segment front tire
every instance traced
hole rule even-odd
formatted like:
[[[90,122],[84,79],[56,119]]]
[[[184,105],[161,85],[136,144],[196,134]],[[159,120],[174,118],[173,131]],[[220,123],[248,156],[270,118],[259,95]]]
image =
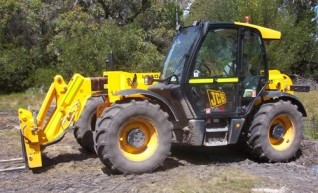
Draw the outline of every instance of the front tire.
[[[303,138],[303,127],[302,114],[297,110],[297,106],[290,103],[290,101],[284,101],[280,100],[280,101],[272,103],[267,103],[262,105],[259,110],[255,115],[249,130],[248,139],[248,145],[250,149],[252,156],[260,160],[272,162],[283,162],[287,161],[296,156],[296,154],[300,148],[300,145]]]
[[[97,154],[103,163],[109,168],[114,171],[118,171],[125,174],[142,173],[150,172],[162,165],[167,156],[170,152],[172,137],[171,131],[173,126],[171,122],[168,119],[168,114],[162,111],[158,104],[153,104],[146,100],[142,101],[137,101],[133,100],[127,103],[116,103],[102,113],[104,114],[97,120],[96,129],[94,133],[94,137],[96,146]]]

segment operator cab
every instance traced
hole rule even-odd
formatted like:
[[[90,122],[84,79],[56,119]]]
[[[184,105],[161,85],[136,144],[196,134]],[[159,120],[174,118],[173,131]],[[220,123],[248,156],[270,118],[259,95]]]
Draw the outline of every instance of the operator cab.
[[[250,24],[229,22],[225,23],[205,22],[201,22],[180,30],[173,42],[164,63],[159,84],[153,86],[148,89],[156,93],[167,99],[173,107],[178,113],[181,120],[183,116],[189,119],[199,119],[208,117],[219,118],[228,118],[243,117],[251,107],[256,98],[263,89],[268,80],[267,59],[263,39],[280,39],[280,32]]]

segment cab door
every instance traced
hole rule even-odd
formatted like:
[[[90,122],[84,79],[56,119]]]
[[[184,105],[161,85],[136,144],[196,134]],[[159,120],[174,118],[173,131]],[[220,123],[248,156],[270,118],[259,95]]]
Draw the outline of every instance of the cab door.
[[[263,90],[268,78],[268,73],[266,55],[264,45],[259,31],[247,27],[227,28],[213,28],[208,31],[198,46],[191,62],[191,67],[188,74],[188,79],[186,83],[186,95],[198,117],[201,118],[212,116],[216,118],[219,117],[236,117],[247,112],[252,105],[259,93]]]
[[[239,45],[239,28],[212,28],[207,33],[197,48],[196,53],[191,62],[192,67],[189,71],[187,83],[187,90],[186,94],[192,106],[198,117],[214,116],[214,117],[227,115],[230,116],[236,114],[238,109],[238,96],[239,64],[240,60]]]

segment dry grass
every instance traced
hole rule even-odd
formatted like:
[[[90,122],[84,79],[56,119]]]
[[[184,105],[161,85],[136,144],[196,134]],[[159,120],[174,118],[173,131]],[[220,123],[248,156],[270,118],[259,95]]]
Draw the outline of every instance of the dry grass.
[[[250,192],[252,188],[254,188],[258,183],[257,178],[238,169],[234,168],[225,168],[225,169],[200,179],[191,177],[184,179],[184,182],[178,183],[179,185],[178,189],[174,189],[174,192],[182,192],[187,193],[198,192],[221,193],[219,192],[227,193],[234,192],[239,193],[243,193]]]
[[[31,89],[23,93],[15,93],[7,95],[0,95],[0,111],[17,111],[18,108],[26,108],[24,109],[31,108],[32,110],[36,110],[40,109],[40,107],[44,99],[45,95],[40,93],[39,89]]]
[[[307,112],[307,116],[304,120],[305,126],[305,136],[310,139],[318,139],[318,92],[316,89],[315,91],[311,91],[307,93],[297,93],[295,94],[300,100],[304,106]]]

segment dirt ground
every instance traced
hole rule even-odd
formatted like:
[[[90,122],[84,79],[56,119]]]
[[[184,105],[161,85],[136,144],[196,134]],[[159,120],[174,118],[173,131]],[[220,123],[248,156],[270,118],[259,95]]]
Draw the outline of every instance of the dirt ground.
[[[202,148],[173,147],[171,156],[165,162],[163,167],[150,174],[124,176],[111,174],[104,166],[96,156],[85,152],[78,144],[70,131],[61,142],[46,148],[43,157],[44,167],[34,172],[27,170],[0,173],[0,192],[181,192],[264,192],[277,193],[290,192],[301,193],[318,192],[318,142],[305,140],[302,146],[302,155],[294,161],[287,163],[258,163],[249,159],[247,155],[241,152],[234,146],[208,149]],[[0,159],[21,157],[21,152],[17,117],[15,113],[0,112]],[[1,165],[2,169],[9,165]]]

